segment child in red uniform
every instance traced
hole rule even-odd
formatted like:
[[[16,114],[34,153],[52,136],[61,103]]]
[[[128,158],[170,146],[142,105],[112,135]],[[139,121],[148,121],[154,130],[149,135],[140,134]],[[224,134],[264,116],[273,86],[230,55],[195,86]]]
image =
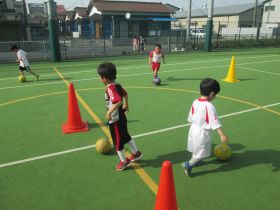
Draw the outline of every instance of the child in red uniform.
[[[154,75],[154,79],[156,79],[158,75],[158,72],[160,68],[161,60],[162,59],[164,64],[165,64],[165,60],[164,53],[162,51],[161,46],[160,44],[156,44],[154,48],[154,50],[149,53],[149,65],[151,65]]]
[[[110,63],[104,63],[99,66],[97,71],[101,78],[102,83],[107,86],[106,90],[105,97],[107,108],[106,118],[109,122],[110,131],[113,141],[115,148],[120,159],[120,163],[116,167],[117,170],[123,170],[131,165],[131,162],[141,159],[143,155],[137,148],[135,143],[128,132],[127,127],[127,121],[125,111],[128,111],[128,95],[124,88],[119,84],[115,82],[117,72],[114,64]],[[124,146],[127,142],[128,143],[132,152],[131,156],[128,158],[125,157]]]

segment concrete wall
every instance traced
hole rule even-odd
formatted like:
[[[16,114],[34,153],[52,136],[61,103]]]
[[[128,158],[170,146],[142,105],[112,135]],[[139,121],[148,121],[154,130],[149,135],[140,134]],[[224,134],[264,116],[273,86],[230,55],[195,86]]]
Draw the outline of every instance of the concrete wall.
[[[268,27],[278,27],[278,23],[280,23],[280,0],[273,0],[264,4],[263,21],[263,26]],[[273,11],[265,11],[265,7],[268,6],[274,6],[275,8],[275,10]]]

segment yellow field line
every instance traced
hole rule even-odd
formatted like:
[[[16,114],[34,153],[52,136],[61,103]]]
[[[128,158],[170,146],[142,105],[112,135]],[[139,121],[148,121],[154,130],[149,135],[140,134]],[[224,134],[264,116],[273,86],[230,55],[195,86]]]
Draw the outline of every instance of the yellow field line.
[[[99,125],[99,127],[110,140],[112,144],[112,142],[110,132],[108,128],[104,124],[102,121],[94,112],[90,107],[76,91],[77,100],[78,99],[82,105],[87,111],[95,122]],[[147,173],[138,163],[134,162],[131,166],[135,169],[136,172],[144,182],[152,191],[155,195],[157,192],[158,187],[157,185],[154,181]],[[54,69],[55,71],[68,87],[69,87],[69,83],[55,66]],[[131,154],[128,152],[126,152],[126,155],[128,156]]]

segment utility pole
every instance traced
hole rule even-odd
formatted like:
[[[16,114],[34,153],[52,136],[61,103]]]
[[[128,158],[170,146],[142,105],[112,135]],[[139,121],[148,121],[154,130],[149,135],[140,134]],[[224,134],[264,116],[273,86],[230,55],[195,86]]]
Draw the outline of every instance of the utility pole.
[[[257,20],[257,14],[258,4],[258,0],[255,0],[254,14],[253,19],[253,27],[256,27],[257,26],[257,22],[256,24]]]
[[[26,1],[24,0],[22,2],[23,6],[22,4],[23,8],[22,7],[23,11],[23,20],[26,31],[27,39],[29,41],[31,41],[32,37],[31,39],[31,32],[30,27],[28,21],[27,14]]]
[[[188,13],[187,28],[187,40],[190,40],[190,34],[191,20],[191,12],[192,4],[192,0],[189,0],[188,9]]]
[[[54,0],[48,0],[47,4],[48,6],[48,22],[49,32],[49,36],[51,47],[51,55],[52,61],[57,62],[59,62],[61,59],[61,55],[59,41],[57,29],[58,26],[57,25],[56,6],[56,2],[55,4]]]
[[[206,30],[205,45],[204,46],[206,51],[210,52],[212,49],[212,37],[213,21],[213,10],[214,0],[209,0],[208,17],[207,23]]]

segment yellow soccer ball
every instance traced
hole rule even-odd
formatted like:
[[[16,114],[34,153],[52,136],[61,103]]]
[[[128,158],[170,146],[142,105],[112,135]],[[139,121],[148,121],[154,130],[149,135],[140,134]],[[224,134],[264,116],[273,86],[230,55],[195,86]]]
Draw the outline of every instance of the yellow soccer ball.
[[[232,154],[232,152],[229,146],[225,143],[221,143],[221,144],[215,146],[214,150],[214,154],[217,159],[225,161],[223,160],[229,160],[231,158]]]
[[[110,152],[111,152],[112,148],[112,146],[109,141],[104,139],[105,138],[101,138],[97,140],[96,143],[96,147],[95,147],[97,152],[99,153],[106,154]]]
[[[20,75],[18,78],[19,81],[22,82],[26,82],[26,77],[24,75]]]

